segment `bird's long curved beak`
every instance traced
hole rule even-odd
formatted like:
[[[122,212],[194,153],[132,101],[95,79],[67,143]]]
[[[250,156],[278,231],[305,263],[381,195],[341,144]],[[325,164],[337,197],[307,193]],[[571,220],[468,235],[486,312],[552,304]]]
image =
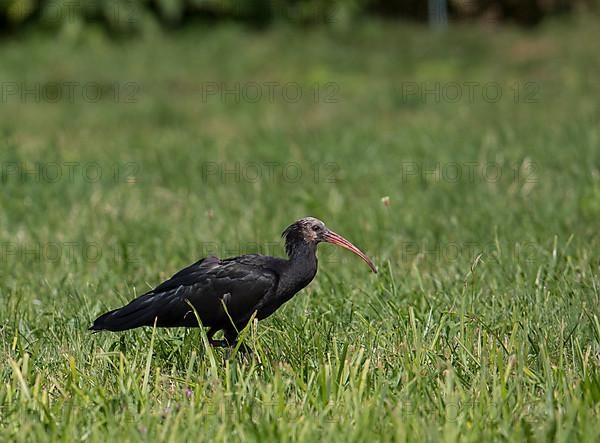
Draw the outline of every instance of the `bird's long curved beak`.
[[[324,236],[327,242],[340,246],[349,250],[356,254],[366,262],[374,273],[377,273],[377,269],[373,263],[366,255],[350,242],[344,238],[333,231],[329,230]]]

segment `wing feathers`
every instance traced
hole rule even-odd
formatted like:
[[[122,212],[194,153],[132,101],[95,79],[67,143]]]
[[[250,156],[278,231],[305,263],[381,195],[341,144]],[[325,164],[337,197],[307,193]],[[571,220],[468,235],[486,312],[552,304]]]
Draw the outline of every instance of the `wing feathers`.
[[[262,256],[250,255],[221,261],[216,257],[208,257],[181,270],[149,292],[135,299],[122,308],[111,311],[97,318],[90,329],[120,331],[141,326],[152,326],[156,318],[156,326],[198,326],[197,320],[189,301],[198,314],[204,326],[224,328],[230,323],[229,317],[242,321],[250,317],[263,298],[273,294],[276,289],[279,277],[278,273],[266,266]]]

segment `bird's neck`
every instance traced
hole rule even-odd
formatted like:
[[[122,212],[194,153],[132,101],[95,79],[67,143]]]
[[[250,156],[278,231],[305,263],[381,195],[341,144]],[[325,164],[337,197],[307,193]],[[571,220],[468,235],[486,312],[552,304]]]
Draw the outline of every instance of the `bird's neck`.
[[[298,282],[310,282],[316,273],[317,267],[317,260],[316,251],[317,245],[313,243],[298,242],[287,248],[289,257],[288,261],[290,265],[288,269],[289,277]]]
[[[316,249],[317,245],[313,243],[300,242],[292,245],[288,248],[289,261],[297,264],[306,263],[316,263],[317,260],[316,255]]]

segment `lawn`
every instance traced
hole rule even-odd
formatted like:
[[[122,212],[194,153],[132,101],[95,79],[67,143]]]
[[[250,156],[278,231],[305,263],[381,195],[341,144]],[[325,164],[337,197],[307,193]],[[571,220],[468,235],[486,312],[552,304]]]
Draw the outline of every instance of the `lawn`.
[[[230,25],[129,39],[110,39],[98,32],[33,35],[0,41],[0,362],[0,433],[2,440],[295,441],[598,441],[600,437],[600,285],[598,221],[600,216],[599,23],[590,17],[547,23],[531,31],[507,27],[454,26],[438,33],[417,25],[366,22],[353,29],[273,27],[263,32]],[[164,329],[92,334],[87,329],[97,315],[119,306],[206,254],[228,256],[251,252],[284,255],[279,235],[295,218],[313,214],[363,249],[380,267],[376,276],[351,253],[320,245],[320,268],[315,281],[269,319],[249,327],[244,338],[255,354],[244,356],[206,347],[202,330]]]

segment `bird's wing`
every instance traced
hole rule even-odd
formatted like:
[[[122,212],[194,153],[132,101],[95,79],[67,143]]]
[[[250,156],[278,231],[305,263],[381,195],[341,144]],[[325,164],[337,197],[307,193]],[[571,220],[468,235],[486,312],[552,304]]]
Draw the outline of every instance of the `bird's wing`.
[[[172,277],[160,284],[148,293],[160,293],[179,288],[181,286],[189,286],[194,284],[211,270],[220,266],[222,262],[217,256],[209,256],[194,263],[174,274]]]
[[[159,325],[187,325],[196,321],[195,316],[189,304],[193,306],[205,326],[218,326],[230,323],[230,318],[239,324],[247,321],[261,301],[275,293],[280,275],[265,266],[259,257],[243,256],[221,261],[215,257],[204,259],[176,273],[172,278],[161,284],[152,291],[154,300],[159,308],[156,314]]]
[[[142,326],[152,326],[156,322],[156,326],[198,326],[195,310],[203,325],[218,328],[231,328],[231,318],[237,327],[243,326],[260,304],[265,297],[271,297],[276,291],[280,275],[269,266],[268,260],[261,256],[242,256],[220,261],[217,257],[208,257],[181,270],[152,290],[138,297],[122,308],[111,311],[96,319],[92,328],[96,330],[105,329],[116,331]]]

